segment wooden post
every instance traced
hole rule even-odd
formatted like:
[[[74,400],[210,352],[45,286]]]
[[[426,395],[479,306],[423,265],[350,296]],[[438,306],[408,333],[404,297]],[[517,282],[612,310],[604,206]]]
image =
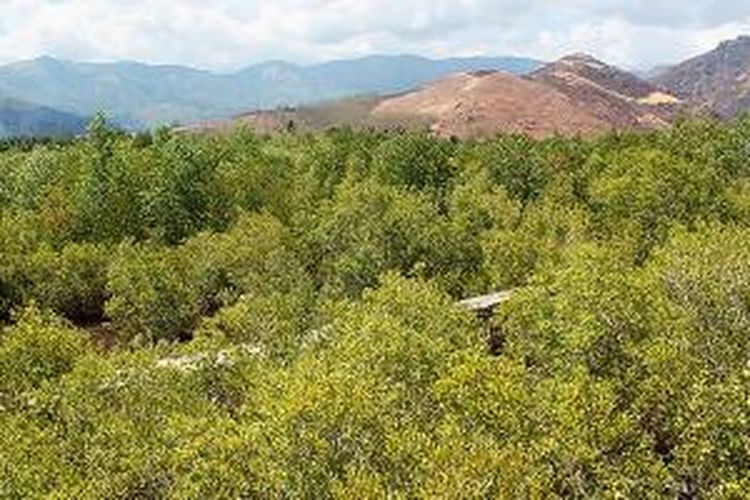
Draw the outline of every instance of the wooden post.
[[[495,327],[492,323],[496,308],[512,298],[514,292],[511,290],[468,299],[461,301],[457,305],[467,310],[475,312],[478,319],[482,322],[484,333],[484,339],[488,347],[489,352],[495,356],[499,355],[502,351],[504,343],[504,336],[501,330]]]

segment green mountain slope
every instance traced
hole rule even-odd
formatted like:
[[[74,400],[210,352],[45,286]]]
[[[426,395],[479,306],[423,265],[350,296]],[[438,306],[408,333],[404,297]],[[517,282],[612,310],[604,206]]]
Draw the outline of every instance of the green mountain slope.
[[[86,120],[78,116],[51,108],[13,99],[0,99],[0,137],[43,136],[68,136],[80,134],[85,130]]]

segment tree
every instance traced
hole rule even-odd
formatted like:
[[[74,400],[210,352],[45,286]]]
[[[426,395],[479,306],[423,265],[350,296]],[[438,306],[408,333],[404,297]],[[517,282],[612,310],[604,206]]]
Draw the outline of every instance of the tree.
[[[384,182],[407,189],[423,191],[435,197],[436,201],[441,202],[450,190],[452,181],[456,170],[451,158],[454,147],[450,142],[424,134],[414,133],[405,133],[396,135],[382,142],[375,153],[373,159],[373,165],[376,175]]]
[[[146,196],[148,216],[158,237],[169,244],[177,244],[202,230],[218,230],[226,228],[231,215],[227,201],[232,198],[226,197],[216,176],[224,152],[219,147],[209,148],[191,139],[182,137],[175,137],[167,141],[157,143],[158,157],[151,187]]]
[[[616,154],[611,158],[605,171],[591,183],[591,198],[598,226],[610,237],[630,238],[633,242],[635,257],[642,262],[654,247],[664,242],[671,227],[675,224],[692,225],[700,221],[720,220],[725,217],[726,200],[721,179],[709,164],[693,164],[662,151],[650,149],[642,150],[632,149]]]

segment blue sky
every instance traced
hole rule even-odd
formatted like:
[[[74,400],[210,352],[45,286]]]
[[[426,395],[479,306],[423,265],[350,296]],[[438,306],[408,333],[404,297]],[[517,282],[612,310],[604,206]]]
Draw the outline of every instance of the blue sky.
[[[463,55],[524,55],[550,60],[570,52],[585,51],[626,68],[647,68],[656,64],[669,63],[713,48],[721,40],[750,32],[750,0],[391,0],[0,0],[0,63],[46,55],[92,61],[135,60],[158,63],[178,63],[226,71],[273,58],[307,63],[379,53],[412,53],[436,57]]]

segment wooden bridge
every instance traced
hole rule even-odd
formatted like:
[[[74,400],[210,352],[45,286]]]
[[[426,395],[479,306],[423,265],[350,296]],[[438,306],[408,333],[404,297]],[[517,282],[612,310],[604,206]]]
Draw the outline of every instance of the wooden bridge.
[[[514,290],[509,290],[507,291],[499,292],[460,301],[457,305],[467,310],[479,313],[487,312],[492,313],[501,304],[511,299],[514,294]]]

